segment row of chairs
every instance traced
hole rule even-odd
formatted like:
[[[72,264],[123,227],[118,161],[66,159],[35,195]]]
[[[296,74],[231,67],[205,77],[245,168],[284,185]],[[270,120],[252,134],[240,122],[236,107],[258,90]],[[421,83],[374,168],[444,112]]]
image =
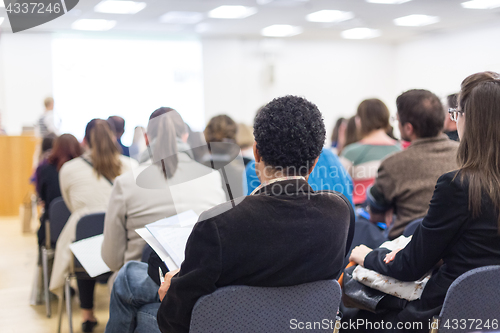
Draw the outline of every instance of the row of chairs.
[[[49,207],[49,211],[50,221],[46,221],[46,241],[41,250],[42,256],[43,284],[45,298],[46,314],[49,319],[51,316],[51,311],[49,285],[49,273],[50,261],[53,260],[55,251],[54,246],[60,234],[71,214],[61,196],[53,200]],[[82,217],[77,224],[75,237],[75,241],[77,241],[102,234],[104,227],[104,213],[88,214]],[[70,287],[71,278],[91,279],[76,258],[74,258],[70,269],[70,273],[66,276],[64,290],[64,295],[66,310],[68,317],[69,332],[73,333],[72,317],[71,294],[71,285]],[[63,300],[59,298],[58,311],[58,333],[61,331],[63,311]],[[107,273],[95,278],[98,282],[105,282],[111,274]]]
[[[196,333],[253,332],[258,331],[289,332],[293,326],[299,327],[301,323],[324,323],[323,320],[333,318],[329,325],[322,325],[314,332],[337,332],[341,322],[338,313],[341,298],[341,287],[335,279],[288,287],[270,288],[242,286],[231,286],[218,289],[213,293],[199,299],[193,310],[190,331]],[[449,288],[440,316],[435,319],[431,332],[451,332],[464,333],[473,332],[479,326],[469,325],[465,327],[459,322],[455,326],[451,319],[474,318],[477,324],[489,321],[492,329],[496,329],[492,321],[496,318],[496,323],[500,326],[500,266],[488,266],[472,270],[459,277]],[[47,227],[48,242],[42,250],[47,313],[50,318],[50,307],[48,291],[48,260],[53,257],[52,244],[56,241],[70,214],[62,198],[57,198],[50,206],[50,223]],[[85,215],[78,223],[76,230],[76,241],[102,234],[104,225],[104,213]],[[73,332],[72,321],[70,278],[86,276],[84,270],[75,260],[75,267],[66,278],[65,287],[66,310],[69,323],[69,332]],[[60,300],[59,307],[59,331],[60,333],[63,308]],[[106,279],[108,276],[99,276],[98,280]]]

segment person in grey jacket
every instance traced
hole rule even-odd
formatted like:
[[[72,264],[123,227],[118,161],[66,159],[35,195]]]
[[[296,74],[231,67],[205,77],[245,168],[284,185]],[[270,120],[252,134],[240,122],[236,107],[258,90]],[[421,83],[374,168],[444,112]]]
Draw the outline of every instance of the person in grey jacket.
[[[218,172],[206,167],[192,159],[190,148],[187,142],[187,129],[180,115],[175,110],[168,108],[160,108],[151,114],[147,137],[151,147],[142,155],[140,166],[116,178],[106,213],[104,228],[104,239],[101,252],[102,258],[112,271],[117,271],[127,262],[133,260],[140,260],[146,242],[134,231],[160,219],[178,214],[191,209],[198,214],[225,201],[225,194],[222,188],[220,176]]]

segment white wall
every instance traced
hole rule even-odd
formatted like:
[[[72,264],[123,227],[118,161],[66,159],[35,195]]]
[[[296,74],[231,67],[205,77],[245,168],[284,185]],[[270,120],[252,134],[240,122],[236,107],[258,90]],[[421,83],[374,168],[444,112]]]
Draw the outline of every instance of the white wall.
[[[397,49],[397,94],[412,88],[421,88],[430,90],[442,97],[459,91],[461,82],[470,74],[487,70],[500,72],[500,26],[496,26],[451,34],[441,35],[419,41],[402,44]]]
[[[240,122],[252,123],[257,109],[275,97],[291,94],[301,95],[315,103],[323,113],[329,131],[339,116],[350,116],[354,114],[359,103],[365,98],[378,97],[388,104],[394,110],[395,90],[394,64],[396,52],[392,45],[363,42],[287,41],[277,45],[267,45],[255,40],[234,40],[203,40],[205,93],[205,110],[207,120],[214,115],[225,113]],[[274,82],[269,81],[273,72]]]
[[[304,96],[317,104],[324,115],[327,127],[330,131],[337,117],[353,115],[360,101],[365,98],[377,97],[383,100],[394,113],[395,99],[402,91],[412,88],[426,88],[442,96],[458,91],[460,83],[467,75],[484,70],[500,71],[500,26],[434,36],[417,41],[405,43],[396,46],[372,41],[309,41],[285,40],[279,43],[234,39],[202,39],[203,49],[205,116],[206,121],[216,114],[227,113],[237,121],[251,124],[257,108],[275,97],[287,94],[296,94]],[[0,110],[4,126],[10,134],[19,134],[22,124],[32,124],[42,111],[42,99],[52,92],[52,67],[51,36],[47,34],[2,34],[0,41]]]
[[[20,134],[23,125],[32,126],[44,111],[43,103],[44,98],[52,94],[52,65],[51,34],[18,34],[2,33],[0,40],[0,111],[2,115],[2,124],[9,134]]]

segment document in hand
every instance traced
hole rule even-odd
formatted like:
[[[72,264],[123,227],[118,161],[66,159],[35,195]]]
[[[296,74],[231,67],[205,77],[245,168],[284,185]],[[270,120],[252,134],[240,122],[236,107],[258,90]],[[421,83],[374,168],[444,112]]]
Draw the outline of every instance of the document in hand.
[[[179,268],[184,259],[185,249],[187,241],[199,217],[194,211],[190,210],[180,214],[151,223],[140,229],[135,230],[152,248],[165,263],[170,271]]]
[[[84,239],[70,244],[70,249],[86,271],[91,277],[95,277],[110,271],[109,267],[105,264],[101,256],[101,249],[104,236],[103,234]]]

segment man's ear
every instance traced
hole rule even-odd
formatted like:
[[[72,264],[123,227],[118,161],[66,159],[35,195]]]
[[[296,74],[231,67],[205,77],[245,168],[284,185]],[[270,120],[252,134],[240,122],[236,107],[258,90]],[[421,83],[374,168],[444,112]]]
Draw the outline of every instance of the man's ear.
[[[256,164],[257,163],[261,162],[261,157],[257,149],[257,144],[254,140],[253,149],[253,151],[255,159]]]
[[[403,128],[407,137],[409,137],[413,136],[414,132],[414,129],[412,124],[408,122],[403,125]]]

